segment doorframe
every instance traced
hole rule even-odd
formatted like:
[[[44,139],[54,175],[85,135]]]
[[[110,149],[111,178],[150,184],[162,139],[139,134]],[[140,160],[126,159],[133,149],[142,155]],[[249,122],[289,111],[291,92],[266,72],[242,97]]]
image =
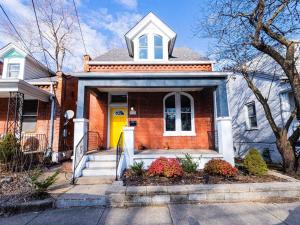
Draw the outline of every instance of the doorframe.
[[[107,131],[107,148],[109,149],[111,148],[110,143],[110,130],[111,120],[110,116],[111,112],[111,108],[115,108],[120,107],[127,108],[127,125],[129,120],[128,113],[128,92],[109,92],[108,95],[108,110]],[[111,95],[127,95],[127,103],[111,103]]]

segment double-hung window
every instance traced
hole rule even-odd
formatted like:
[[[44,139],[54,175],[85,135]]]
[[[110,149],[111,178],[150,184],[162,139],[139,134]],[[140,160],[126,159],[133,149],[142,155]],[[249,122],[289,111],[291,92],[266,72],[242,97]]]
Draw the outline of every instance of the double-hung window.
[[[194,119],[194,104],[192,96],[186,93],[180,92],[178,93],[171,93],[167,95],[164,99],[164,136],[195,136]]]
[[[257,120],[256,109],[255,102],[251,102],[247,104],[246,105],[247,121],[247,128],[250,129],[254,129],[258,128]]]
[[[8,76],[6,77],[11,78],[17,78],[19,77],[20,69],[20,64],[18,63],[9,63],[8,66]]]
[[[38,100],[26,100],[24,101],[23,110],[23,115],[22,119],[23,119],[22,127],[22,131],[32,133],[36,131],[36,127],[38,112]]]
[[[141,35],[143,36],[139,37],[139,59],[148,59],[148,39],[147,35]]]

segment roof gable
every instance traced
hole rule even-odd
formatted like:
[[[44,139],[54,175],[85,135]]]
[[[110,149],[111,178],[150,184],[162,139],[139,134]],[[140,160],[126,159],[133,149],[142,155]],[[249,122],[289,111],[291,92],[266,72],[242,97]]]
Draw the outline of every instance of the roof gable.
[[[1,49],[0,50],[0,58],[11,58],[15,57],[19,58],[22,57],[22,58],[27,56],[28,54],[23,50],[15,45],[11,43],[8,44]]]
[[[130,56],[133,56],[134,52],[133,47],[133,39],[147,27],[152,25],[158,29],[163,33],[169,38],[169,54],[170,56],[173,50],[176,38],[176,33],[167,25],[159,19],[156,15],[151,12],[144,17],[132,28],[125,34],[125,38],[128,50]]]
[[[24,58],[24,55],[20,54],[19,52],[14,49],[12,49],[12,50],[4,54],[3,58]]]

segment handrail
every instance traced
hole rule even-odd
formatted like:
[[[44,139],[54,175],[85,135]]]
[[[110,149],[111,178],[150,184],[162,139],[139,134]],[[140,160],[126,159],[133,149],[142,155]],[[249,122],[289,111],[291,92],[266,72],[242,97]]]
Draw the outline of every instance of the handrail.
[[[74,150],[73,169],[72,184],[75,184],[75,172],[79,164],[79,163],[85,154],[86,154],[87,150],[87,146],[88,140],[86,138],[87,134],[88,136],[89,131],[82,136],[82,137],[76,146]],[[84,144],[85,138],[86,140],[86,144]],[[86,152],[84,149],[85,145],[86,147]],[[76,158],[80,157],[79,160]],[[80,153],[80,154],[78,157],[77,155]]]
[[[116,152],[116,175],[115,179],[117,182],[118,178],[118,167],[120,160],[123,149],[123,132],[121,132],[118,140]]]

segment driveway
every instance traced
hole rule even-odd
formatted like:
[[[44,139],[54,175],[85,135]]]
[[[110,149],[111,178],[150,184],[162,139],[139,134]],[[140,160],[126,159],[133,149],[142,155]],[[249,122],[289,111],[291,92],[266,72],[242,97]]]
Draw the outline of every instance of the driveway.
[[[157,207],[134,207],[125,209],[123,208],[103,208],[95,207],[60,209],[49,210],[42,212],[21,214],[6,218],[0,218],[0,225],[100,225],[104,224],[119,225],[145,225],[169,224],[182,225],[241,225],[245,224],[264,225],[275,225],[283,224],[296,225],[300,224],[300,202],[296,203],[265,204],[257,203],[204,204],[194,205],[172,205]]]

